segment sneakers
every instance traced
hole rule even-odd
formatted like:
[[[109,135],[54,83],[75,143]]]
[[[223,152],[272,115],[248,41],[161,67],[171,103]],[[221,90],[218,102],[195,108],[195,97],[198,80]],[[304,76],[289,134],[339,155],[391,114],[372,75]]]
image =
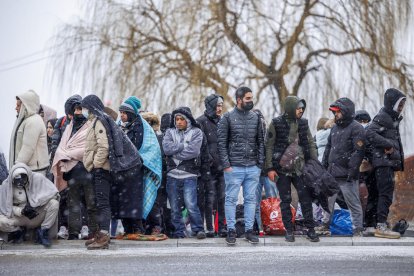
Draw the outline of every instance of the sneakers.
[[[37,241],[45,247],[47,248],[51,246],[51,242],[49,238],[49,229],[39,228],[37,230]]]
[[[307,233],[307,239],[311,241],[312,242],[318,242],[320,241],[319,236],[318,236],[313,228],[310,228]]]
[[[214,238],[215,236],[215,232],[213,231],[207,231],[206,233],[206,237],[209,238]]]
[[[245,234],[245,241],[246,239],[249,243],[254,244],[258,244],[259,242],[259,241],[258,237],[254,234],[252,230],[248,230]]]
[[[362,233],[363,237],[374,237],[375,235],[376,228],[374,227],[366,227],[366,228]]]
[[[94,240],[94,242],[88,245],[87,248],[89,250],[95,250],[104,249],[108,249],[109,247],[110,238],[109,233],[98,232],[95,237]]]
[[[398,239],[401,237],[400,233],[392,231],[387,227],[386,223],[377,223],[377,226],[375,232],[375,237],[393,239]]]
[[[89,231],[88,226],[84,225],[85,226],[82,226],[80,233],[80,239],[84,240],[88,238],[89,234]]]
[[[234,229],[230,229],[227,234],[226,241],[227,244],[230,245],[235,245],[236,243],[236,233]]]
[[[63,239],[67,240],[69,236],[68,230],[65,226],[61,226],[58,233],[57,232],[58,239]]]
[[[353,231],[353,236],[356,237],[363,237],[364,235],[364,228],[355,228]]]
[[[199,231],[198,233],[197,231],[196,238],[199,239],[205,239],[206,237],[206,235],[204,231]]]
[[[295,238],[293,232],[294,231],[286,231],[285,238],[286,241],[289,242],[295,242]]]

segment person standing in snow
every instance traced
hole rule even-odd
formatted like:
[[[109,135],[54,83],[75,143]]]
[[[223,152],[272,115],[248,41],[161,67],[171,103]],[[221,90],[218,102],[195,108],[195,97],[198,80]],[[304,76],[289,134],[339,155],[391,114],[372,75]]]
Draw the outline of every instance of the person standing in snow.
[[[211,162],[210,167],[210,182],[205,183],[203,192],[205,197],[205,216],[207,231],[206,233],[207,237],[214,237],[214,230],[212,217],[213,213],[213,210],[217,210],[218,220],[218,235],[221,237],[227,237],[227,232],[225,222],[225,216],[224,204],[225,196],[225,185],[222,167],[220,163],[217,146],[217,126],[222,114],[223,106],[223,97],[216,94],[213,94],[206,97],[204,101],[205,107],[206,108],[203,115],[196,119],[199,124],[201,129],[205,135],[207,140],[209,154]]]
[[[394,177],[395,171],[404,171],[404,153],[399,128],[400,123],[403,118],[401,114],[405,105],[406,97],[402,92],[394,88],[386,89],[384,96],[384,106],[375,117],[367,129],[367,138],[372,148],[372,163],[376,180],[378,192],[377,211],[377,223],[375,233],[375,237],[388,238],[400,238],[400,233],[391,231],[387,225],[387,219],[390,207],[392,203],[395,182]]]
[[[218,127],[218,149],[221,165],[224,169],[225,189],[225,213],[228,233],[226,239],[228,245],[236,245],[236,208],[240,187],[243,187],[245,230],[245,239],[252,244],[256,244],[260,241],[253,231],[255,217],[256,201],[256,192],[264,160],[264,148],[263,133],[261,121],[258,115],[252,111],[253,107],[253,94],[251,89],[247,87],[240,87],[235,91],[236,106],[232,111],[225,113],[219,122]]]
[[[40,106],[39,96],[32,89],[16,97],[16,104],[17,118],[15,122],[11,136],[9,160],[9,168],[13,167],[14,164],[19,162],[27,165],[33,171],[45,174],[49,165],[46,128],[42,118],[38,113]]]
[[[181,209],[183,205],[187,208],[190,220],[192,233],[199,239],[203,239],[206,237],[202,220],[199,208],[197,204],[197,178],[200,171],[200,155],[203,138],[203,134],[198,124],[193,117],[191,111],[188,107],[181,107],[176,109],[172,112],[170,128],[166,132],[162,143],[164,152],[166,156],[167,168],[167,189],[168,197],[171,207],[172,223],[175,229],[173,238],[184,238],[186,229],[182,216]]]

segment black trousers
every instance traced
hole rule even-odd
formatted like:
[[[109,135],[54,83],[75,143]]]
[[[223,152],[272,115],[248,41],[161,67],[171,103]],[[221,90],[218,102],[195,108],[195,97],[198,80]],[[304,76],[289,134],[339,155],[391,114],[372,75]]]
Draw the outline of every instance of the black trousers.
[[[383,223],[387,222],[387,218],[389,213],[389,208],[392,203],[395,182],[394,181],[394,172],[393,168],[389,167],[379,167],[375,169],[375,175],[377,186],[378,193],[377,214],[377,223]]]
[[[91,233],[98,231],[97,218],[97,212],[95,200],[95,193],[93,183],[91,182],[92,176],[91,174],[87,172],[82,163],[79,162],[70,172],[71,179],[68,182],[68,197],[69,219],[68,231],[70,235],[78,235],[82,225],[87,225]]]
[[[200,211],[203,221],[205,219],[207,231],[214,231],[213,210],[217,210],[218,216],[219,226],[219,230],[226,229],[226,225],[224,224],[225,216],[224,210],[225,196],[225,186],[224,177],[222,173],[221,174],[213,175],[210,181],[206,183],[200,180],[198,181],[198,185],[197,198]]]
[[[97,221],[99,229],[100,230],[108,231],[109,232],[111,216],[110,199],[110,194],[112,181],[112,177],[109,171],[102,169],[95,169],[92,171],[93,177],[93,182],[95,191],[95,195],[97,212]]]
[[[62,226],[68,227],[68,216],[69,212],[68,207],[68,188],[65,189],[59,192],[60,196],[59,207],[58,220],[58,224],[59,228]]]
[[[280,194],[281,202],[280,206],[282,214],[282,219],[285,227],[288,232],[293,231],[292,214],[290,205],[292,200],[291,193],[291,185],[292,183],[298,192],[299,200],[304,218],[304,225],[308,228],[314,228],[313,212],[312,207],[312,199],[311,194],[309,189],[302,180],[299,176],[288,176],[284,174],[278,173],[279,177],[276,184]]]
[[[364,224],[365,227],[376,227],[377,219],[377,212],[378,196],[378,192],[376,180],[375,175],[375,171],[373,171],[367,175],[364,180],[368,190],[368,196],[366,209],[365,213]]]
[[[212,186],[214,187],[215,191],[214,197],[215,197],[213,208],[217,211],[216,214],[218,217],[218,231],[225,230],[226,230],[225,217],[225,183],[223,173],[220,173],[213,178],[211,182],[212,182]]]

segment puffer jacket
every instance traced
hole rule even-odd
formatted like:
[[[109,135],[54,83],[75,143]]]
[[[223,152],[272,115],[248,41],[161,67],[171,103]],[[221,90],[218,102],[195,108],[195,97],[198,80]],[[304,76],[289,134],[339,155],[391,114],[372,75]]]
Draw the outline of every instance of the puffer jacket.
[[[359,175],[359,168],[365,153],[365,131],[361,124],[355,121],[354,122],[355,112],[355,107],[353,102],[347,98],[340,98],[330,106],[333,107],[338,107],[343,115],[343,119],[336,121],[336,123],[331,130],[325,150],[322,163],[331,175],[338,179],[357,180]]]
[[[28,165],[31,170],[38,171],[46,169],[49,165],[49,157],[47,143],[47,135],[45,126],[42,118],[38,113],[37,115],[40,106],[39,97],[34,91],[30,90],[18,96],[22,103],[21,109],[12,134],[12,138],[10,147],[9,167],[18,162]]]
[[[109,155],[109,145],[106,130],[101,121],[96,118],[92,113],[89,117],[89,119],[91,122],[91,126],[88,131],[86,138],[85,152],[83,159],[83,163],[85,167],[88,172],[92,171],[92,169],[100,169],[110,170]]]
[[[367,139],[372,149],[372,164],[374,168],[383,166],[388,167],[392,167],[396,171],[404,169],[404,153],[399,130],[399,124],[403,118],[398,112],[394,111],[394,105],[398,102],[400,98],[405,98],[404,94],[396,89],[388,89],[385,94],[384,106],[375,117],[367,129]],[[392,154],[385,154],[385,149],[389,149],[391,148],[395,149]]]
[[[243,111],[236,107],[232,111],[225,113],[218,124],[218,150],[221,163],[223,168],[227,168],[233,166],[239,166],[244,167],[257,165],[259,168],[263,168],[264,156],[264,142],[262,126],[259,116],[252,111]]]

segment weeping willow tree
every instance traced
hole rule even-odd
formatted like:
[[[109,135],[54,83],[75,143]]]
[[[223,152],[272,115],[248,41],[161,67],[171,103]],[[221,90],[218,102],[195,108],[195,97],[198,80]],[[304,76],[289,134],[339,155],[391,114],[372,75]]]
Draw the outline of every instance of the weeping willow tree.
[[[99,0],[84,3],[84,15],[75,23],[61,26],[53,40],[55,52],[51,72],[58,84],[80,84],[87,92],[92,90],[104,98],[109,98],[117,102],[130,95],[135,95],[141,98],[148,108],[168,112],[174,106],[186,104],[199,111],[202,99],[207,93],[216,92],[223,96],[227,105],[231,105],[234,90],[241,85],[252,86],[259,105],[267,117],[279,112],[283,99],[288,95],[299,95],[306,98],[318,99],[321,104],[332,98],[345,95],[367,101],[378,98],[388,86],[395,86],[412,96],[414,90],[412,68],[409,63],[396,49],[397,34],[404,32],[410,22],[411,10],[411,1],[325,0],[286,0],[282,1],[250,0],[178,0],[174,1],[152,0],[133,1]]]

